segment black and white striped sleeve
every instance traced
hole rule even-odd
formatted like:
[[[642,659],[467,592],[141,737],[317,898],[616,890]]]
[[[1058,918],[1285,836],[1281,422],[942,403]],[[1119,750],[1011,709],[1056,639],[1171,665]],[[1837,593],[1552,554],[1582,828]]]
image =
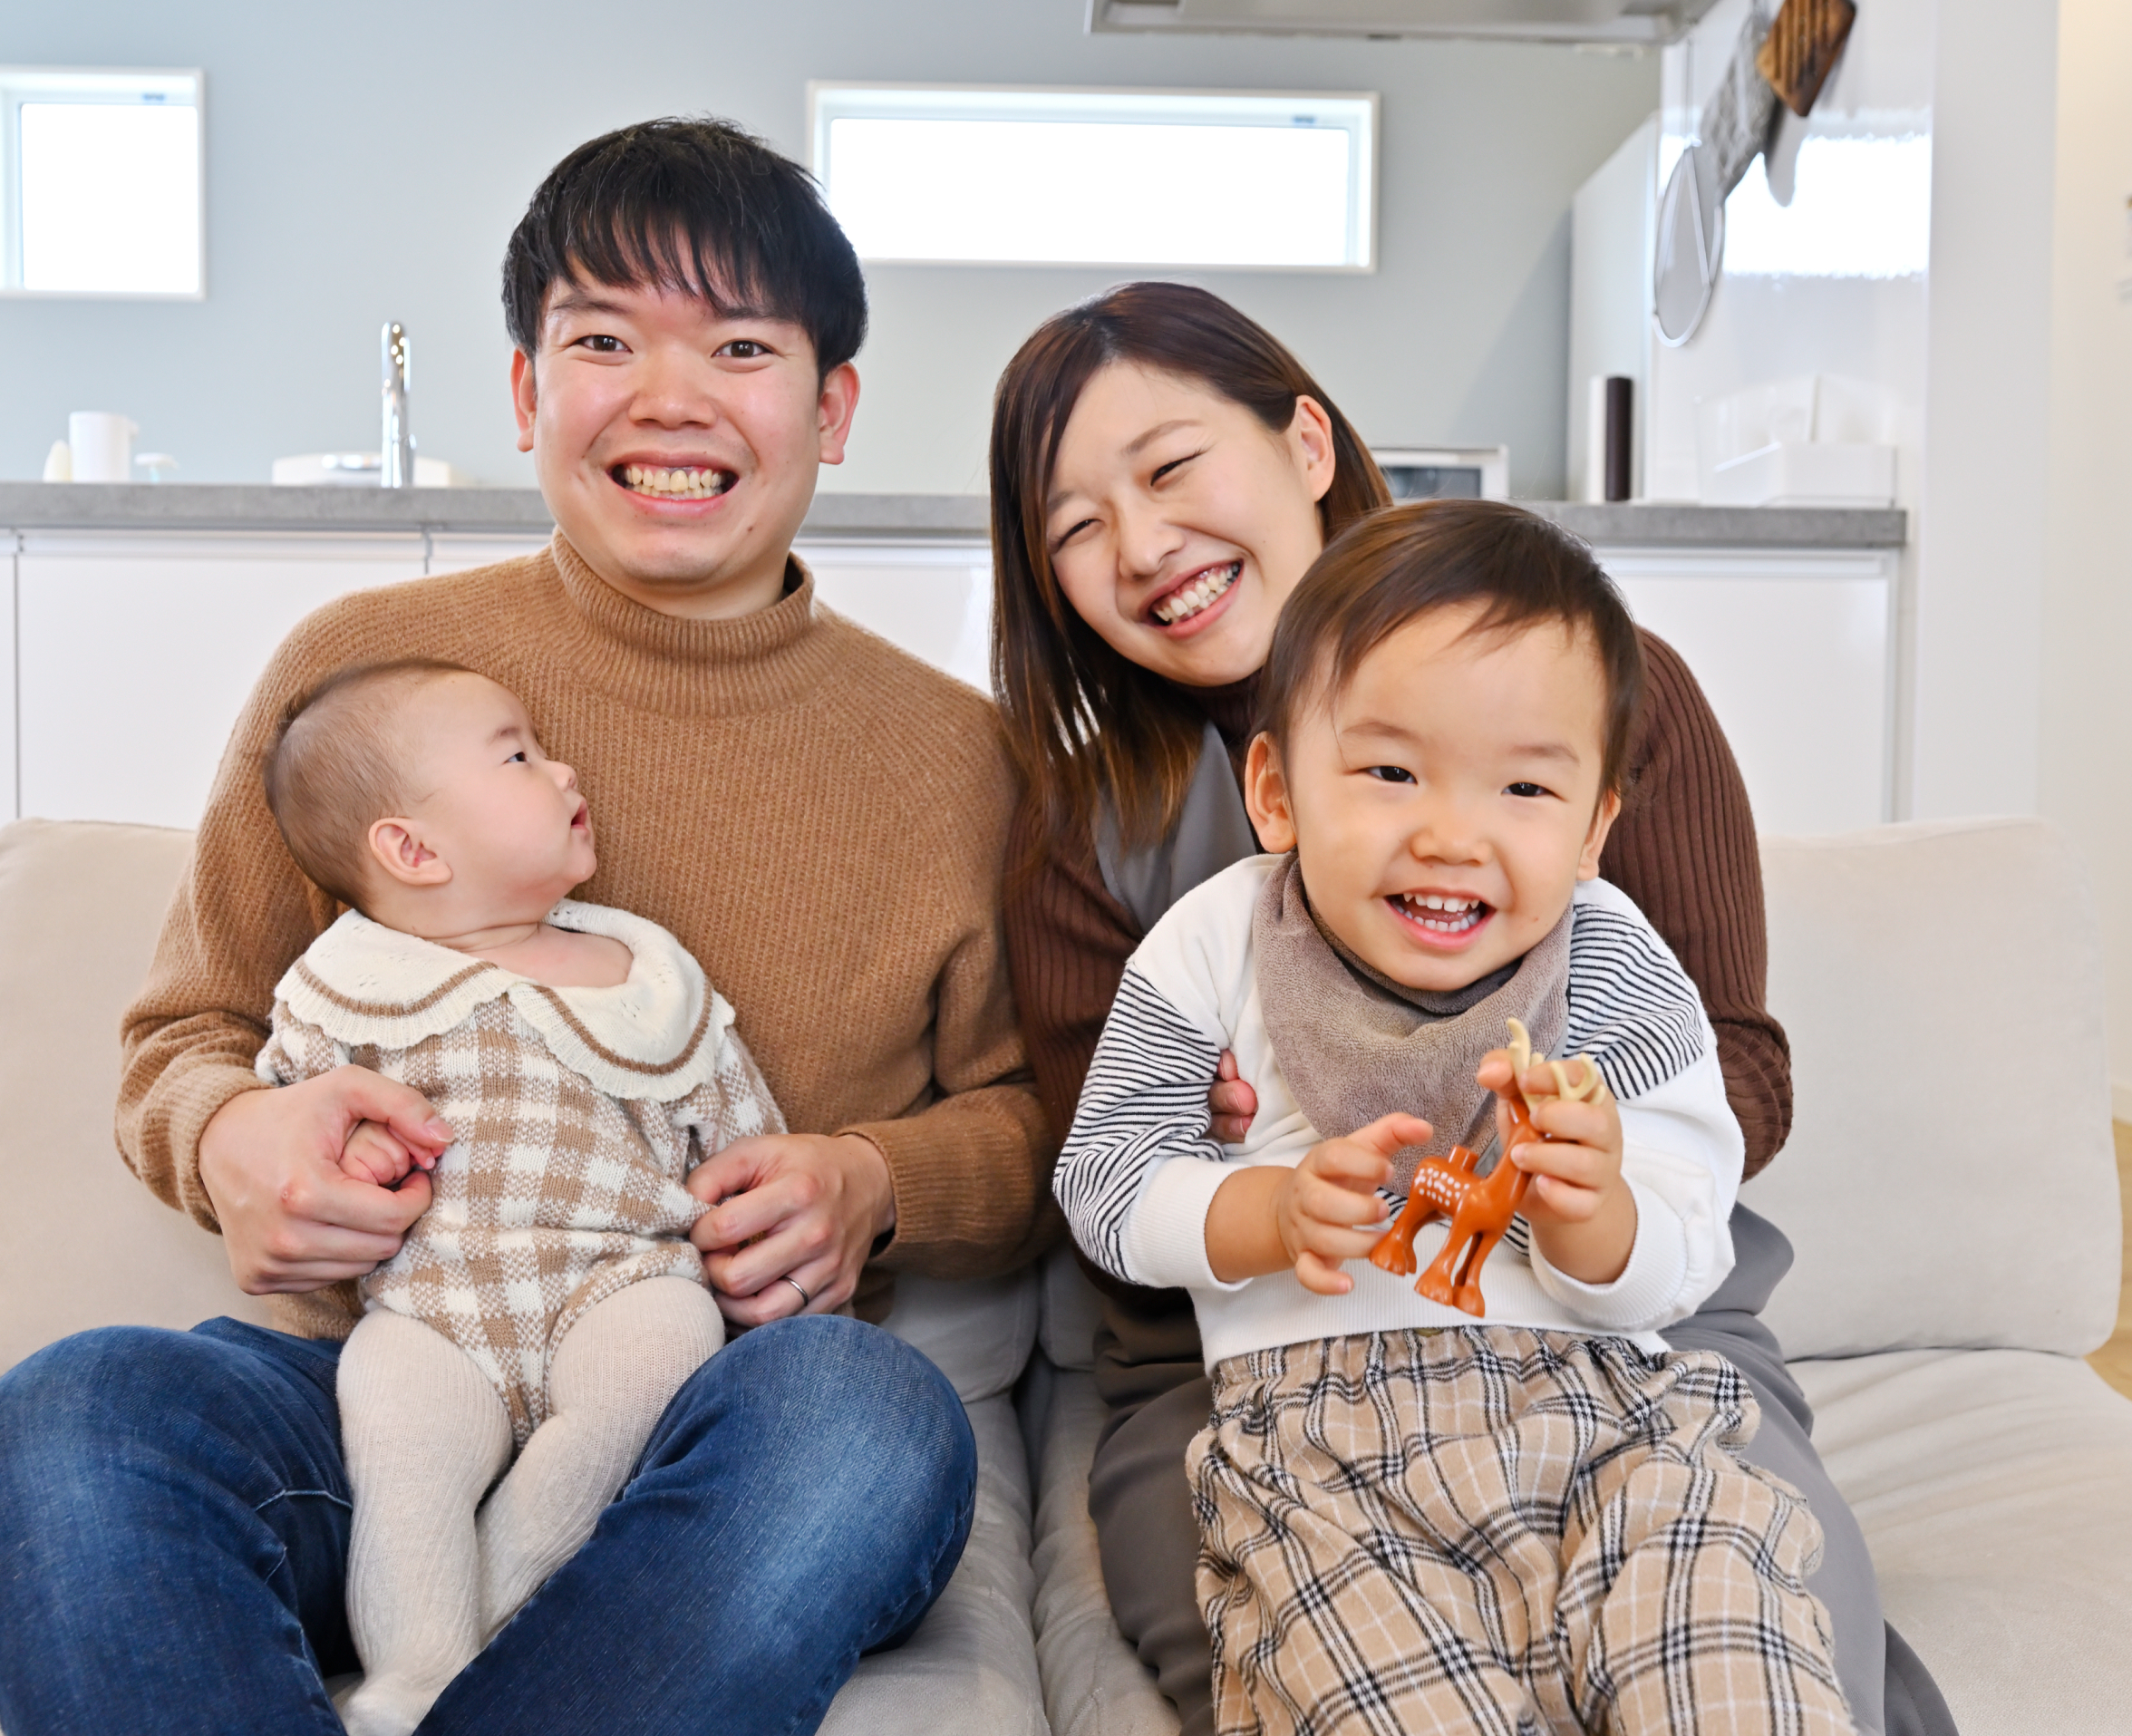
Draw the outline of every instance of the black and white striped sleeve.
[[[1601,885],[1580,896],[1575,909],[1567,997],[1569,1022],[1561,1051],[1565,1057],[1589,1053],[1616,1097],[1626,1101],[1646,1095],[1695,1065],[1714,1043],[1694,984],[1641,913],[1614,888]]]
[[[1148,1179],[1165,1159],[1187,1158],[1222,1163],[1222,1149],[1210,1137],[1209,1091],[1221,1048],[1129,963],[1089,1069],[1074,1122],[1054,1172],[1054,1189],[1081,1249],[1107,1271],[1132,1281],[1124,1253],[1126,1223]]]

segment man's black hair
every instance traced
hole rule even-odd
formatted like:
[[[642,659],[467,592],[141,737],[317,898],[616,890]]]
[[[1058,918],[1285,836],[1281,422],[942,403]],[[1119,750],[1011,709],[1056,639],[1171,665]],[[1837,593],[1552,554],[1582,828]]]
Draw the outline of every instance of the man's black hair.
[[[536,191],[507,248],[502,271],[507,327],[514,345],[534,358],[548,293],[557,282],[659,286],[699,296],[722,317],[755,314],[789,319],[807,330],[822,375],[856,355],[866,335],[867,314],[864,278],[855,251],[825,204],[813,176],[740,127],[722,120],[664,118],[626,127],[581,145],[556,166]]]

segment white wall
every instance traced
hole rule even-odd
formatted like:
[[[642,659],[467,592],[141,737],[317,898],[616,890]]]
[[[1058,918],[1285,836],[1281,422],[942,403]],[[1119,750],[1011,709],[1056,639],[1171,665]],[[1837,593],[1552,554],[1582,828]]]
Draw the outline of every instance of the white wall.
[[[2059,66],[2055,0],[1938,0],[1933,91],[1934,147],[1924,492],[1920,506],[1911,810],[1920,818],[2037,808],[2046,466],[2051,383],[2053,121]]]
[[[2104,930],[2113,1030],[2116,1113],[2132,1121],[2132,548],[2126,529],[2126,502],[2132,498],[2132,11],[2119,0],[2062,0],[2059,20],[2053,269],[2049,376],[2050,394],[2040,684],[2041,694],[2038,782],[2041,810],[2079,840],[2094,878]]]
[[[182,480],[264,480],[275,455],[376,446],[378,325],[401,318],[414,337],[413,422],[423,451],[499,483],[531,481],[512,444],[496,274],[505,238],[542,173],[585,138],[630,121],[677,111],[725,113],[800,156],[809,77],[1379,90],[1383,93],[1382,268],[1359,278],[1212,272],[1202,276],[1291,342],[1371,439],[1381,443],[1507,442],[1519,493],[1561,492],[1569,201],[1578,185],[1656,104],[1658,63],[1532,45],[1084,34],[1085,0],[704,0],[683,10],[615,11],[546,0],[294,6],[260,0],[104,0],[103,5],[9,7],[0,57],[24,63],[199,66],[206,70],[208,300],[193,304],[0,301],[0,477],[34,478],[70,409],[121,409],[141,423],[141,449],[176,453]],[[900,267],[871,272],[876,335],[860,359],[865,391],[851,461],[824,485],[858,490],[961,490],[981,487],[988,397],[1000,367],[1035,322],[1111,280],[1103,272]]]

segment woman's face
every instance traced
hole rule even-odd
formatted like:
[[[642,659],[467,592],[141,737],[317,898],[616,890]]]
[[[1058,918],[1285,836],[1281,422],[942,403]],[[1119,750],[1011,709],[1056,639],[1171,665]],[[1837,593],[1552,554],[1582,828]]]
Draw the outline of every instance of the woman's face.
[[[1330,421],[1315,401],[1300,397],[1290,428],[1274,434],[1249,410],[1194,380],[1120,362],[1092,376],[1070,415],[1051,477],[1043,522],[1053,571],[1073,610],[1121,656],[1188,686],[1216,686],[1243,679],[1264,665],[1281,605],[1323,546],[1316,505],[1334,479]]]

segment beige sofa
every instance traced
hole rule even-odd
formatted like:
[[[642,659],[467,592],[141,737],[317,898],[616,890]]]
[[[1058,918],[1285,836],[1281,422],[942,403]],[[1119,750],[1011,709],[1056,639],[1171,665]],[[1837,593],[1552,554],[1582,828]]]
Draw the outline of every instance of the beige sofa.
[[[2117,1306],[2119,1211],[2108,1129],[2099,957],[2090,900],[2067,847],[2040,824],[2010,820],[1894,828],[1839,839],[1767,841],[1774,1006],[1793,1037],[1798,1109],[1791,1146],[1746,1197],[1791,1234],[1799,1259],[1769,1313],[1819,1413],[1816,1438],[1873,1545],[1888,1612],[1936,1673],[1964,1733],[2123,1731],[2132,1718],[2132,1409],[2079,1359],[2108,1336]],[[981,1489],[970,1548],[948,1592],[908,1646],[863,1663],[823,1726],[840,1734],[1169,1736],[1177,1721],[1117,1632],[1106,1605],[1084,1497],[1100,1413],[1088,1371],[1093,1303],[1071,1262],[1059,1255],[1040,1269],[980,1285],[905,1285],[891,1324],[946,1369],[967,1403],[981,1447]],[[110,1143],[117,1013],[140,980],[188,839],[179,831],[31,820],[0,829],[0,1370],[64,1333],[115,1321],[184,1326],[216,1312],[263,1317],[229,1283],[218,1242],[157,1203],[125,1170]]]

